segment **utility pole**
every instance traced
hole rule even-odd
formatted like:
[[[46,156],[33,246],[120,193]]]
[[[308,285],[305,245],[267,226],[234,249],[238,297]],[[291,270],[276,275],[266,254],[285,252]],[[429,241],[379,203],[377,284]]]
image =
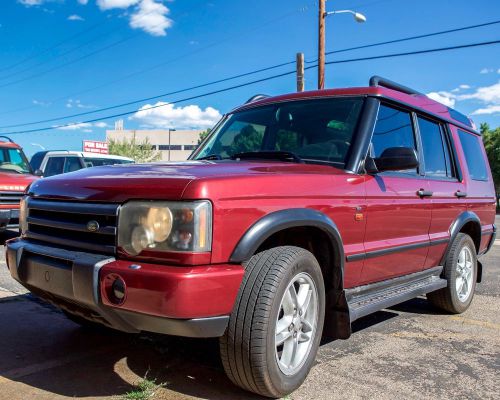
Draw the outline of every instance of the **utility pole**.
[[[337,14],[350,14],[354,17],[355,21],[361,23],[366,22],[366,17],[361,13],[350,10],[341,10],[326,12],[326,0],[318,0],[319,5],[319,9],[318,50],[318,90],[324,89],[325,83],[325,22],[327,16]]]
[[[318,0],[319,6],[319,14],[318,47],[318,90],[324,89],[325,69],[325,24],[326,4],[326,0]]]
[[[297,53],[296,58],[296,67],[297,75],[296,73],[297,83],[297,92],[303,92],[304,90],[305,85],[304,74],[304,54],[302,53]]]

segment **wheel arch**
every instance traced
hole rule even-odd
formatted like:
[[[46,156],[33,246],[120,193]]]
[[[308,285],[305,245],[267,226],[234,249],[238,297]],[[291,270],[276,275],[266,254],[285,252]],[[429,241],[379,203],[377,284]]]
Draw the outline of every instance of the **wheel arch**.
[[[471,237],[476,247],[476,254],[479,254],[481,241],[481,224],[480,219],[477,214],[471,211],[465,211],[459,215],[450,227],[449,231],[450,233],[450,240],[445,252],[444,253],[440,264],[443,265],[454,240],[459,233],[465,233]],[[478,260],[477,282],[481,282],[482,278],[482,265]]]
[[[241,263],[249,259],[258,252],[281,245],[296,245],[312,252],[317,258],[323,272],[326,294],[326,312],[324,328],[324,335],[329,337],[346,339],[351,335],[350,317],[344,290],[344,266],[345,258],[342,238],[335,222],[322,212],[313,209],[303,208],[295,208],[276,211],[266,215],[253,224],[240,239],[230,258],[230,262]],[[314,238],[309,242],[309,246],[299,244],[294,240],[299,237]],[[323,248],[325,240],[328,249]]]

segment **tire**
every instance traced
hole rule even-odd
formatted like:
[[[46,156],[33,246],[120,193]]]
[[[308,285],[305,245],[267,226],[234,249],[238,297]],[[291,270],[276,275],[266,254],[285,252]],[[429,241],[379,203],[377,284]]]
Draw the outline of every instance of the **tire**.
[[[462,233],[458,233],[449,250],[444,263],[443,278],[447,280],[447,287],[427,294],[427,298],[435,307],[453,314],[457,314],[465,312],[471,304],[475,290],[477,278],[477,255],[475,245],[472,239],[469,235]],[[463,282],[467,285],[467,289],[462,285],[462,290],[459,290]],[[464,266],[464,256],[465,258],[465,269]],[[466,266],[470,263],[469,267]]]
[[[298,388],[306,378],[314,362],[320,342],[324,319],[325,295],[323,278],[319,264],[313,254],[301,248],[289,246],[283,246],[264,251],[253,256],[244,266],[246,270],[225,335],[220,338],[220,350],[222,362],[227,375],[233,383],[242,388],[260,395],[273,398],[283,397]],[[278,326],[281,333],[277,338],[286,339],[282,345],[275,346],[275,336]],[[291,302],[293,295],[292,290],[298,294],[296,303]],[[299,304],[300,312],[294,309],[290,304]]]

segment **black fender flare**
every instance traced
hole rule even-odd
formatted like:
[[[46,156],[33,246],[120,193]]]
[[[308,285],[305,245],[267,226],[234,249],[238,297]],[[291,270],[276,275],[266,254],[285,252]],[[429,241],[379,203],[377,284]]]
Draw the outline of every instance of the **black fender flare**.
[[[481,224],[480,219],[477,214],[471,211],[464,211],[459,215],[451,225],[449,229],[450,235],[450,239],[448,245],[441,261],[441,265],[443,265],[449,250],[451,246],[457,235],[467,223],[472,222],[475,224],[477,224],[479,232],[481,232]],[[479,248],[475,250],[479,253]]]
[[[275,233],[292,227],[316,227],[326,234],[330,241],[333,252],[333,265],[327,267],[334,269],[333,286],[326,294],[325,324],[323,330],[324,337],[347,339],[351,333],[350,316],[344,289],[344,267],[345,257],[342,239],[338,227],[327,215],[317,210],[306,208],[295,208],[272,212],[264,216],[252,225],[241,238],[235,248],[230,258],[230,262],[239,264],[251,258],[262,244]]]
[[[251,226],[240,239],[232,253],[230,258],[230,262],[235,263],[241,263],[251,258],[262,244],[267,239],[277,232],[290,228],[297,227],[314,227],[323,231],[329,238],[334,251],[334,261],[336,265],[340,267],[343,277],[344,261],[344,252],[342,239],[339,231],[335,223],[325,214],[313,209],[305,208],[294,208],[272,212],[264,216]]]

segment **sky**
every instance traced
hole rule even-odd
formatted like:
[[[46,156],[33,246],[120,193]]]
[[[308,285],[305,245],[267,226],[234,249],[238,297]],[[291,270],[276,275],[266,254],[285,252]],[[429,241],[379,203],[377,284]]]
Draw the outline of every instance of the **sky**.
[[[6,134],[23,146],[28,156],[43,148],[81,150],[83,139],[104,140],[106,129],[112,128],[116,120],[123,118],[125,129],[204,129],[214,125],[221,116],[257,93],[274,95],[295,91],[295,76],[291,75],[200,98],[177,102],[199,95],[294,70],[293,64],[205,87],[168,95],[162,95],[282,63],[294,62],[296,52],[304,52],[307,66],[317,58],[317,2],[313,0],[211,0],[206,2],[193,0],[2,0],[0,17],[0,134]],[[492,127],[500,127],[500,44],[452,51],[329,65],[326,69],[326,87],[366,86],[371,75],[380,75],[414,88],[472,117],[477,125],[485,121]],[[327,6],[328,11],[349,9],[365,14],[367,22],[357,24],[350,14],[331,15],[326,20],[326,50],[330,51],[500,20],[500,0],[422,0],[329,0]],[[500,39],[500,24],[455,33],[329,55],[326,61],[333,61],[496,40]],[[306,90],[316,88],[316,72],[314,68],[306,71]],[[131,102],[131,104],[102,111],[97,110]],[[131,113],[122,117],[104,118],[122,113]],[[135,101],[156,96],[153,100]]]

